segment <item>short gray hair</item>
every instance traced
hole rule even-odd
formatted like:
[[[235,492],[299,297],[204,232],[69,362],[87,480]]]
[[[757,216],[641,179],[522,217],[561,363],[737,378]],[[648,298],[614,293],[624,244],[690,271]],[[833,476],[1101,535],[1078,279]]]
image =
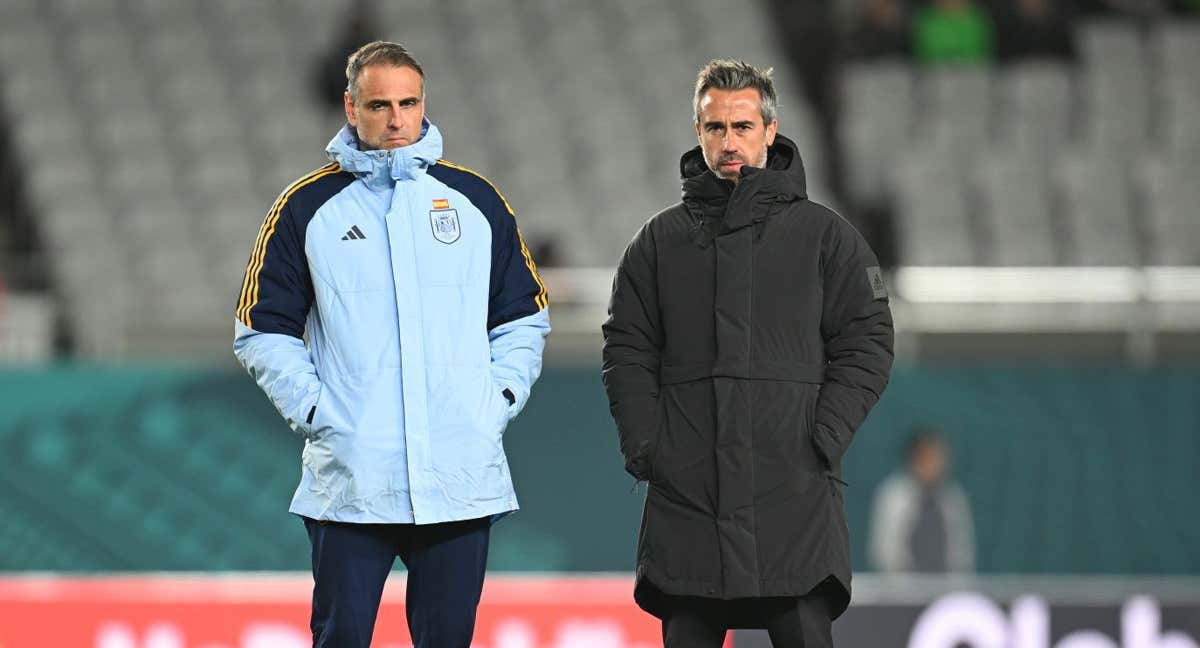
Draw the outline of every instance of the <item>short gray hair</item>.
[[[694,120],[698,123],[700,118],[700,103],[705,93],[711,89],[731,91],[752,88],[756,89],[760,96],[760,110],[765,126],[776,120],[777,104],[777,97],[772,77],[773,68],[760,69],[741,60],[713,59],[698,73],[693,103]]]
[[[348,83],[347,89],[353,100],[357,101],[358,95],[358,80],[363,68],[376,64],[386,64],[395,67],[409,67],[416,71],[424,82],[425,76],[421,65],[404,46],[398,43],[386,41],[375,41],[362,46],[348,57],[347,65],[345,71]]]

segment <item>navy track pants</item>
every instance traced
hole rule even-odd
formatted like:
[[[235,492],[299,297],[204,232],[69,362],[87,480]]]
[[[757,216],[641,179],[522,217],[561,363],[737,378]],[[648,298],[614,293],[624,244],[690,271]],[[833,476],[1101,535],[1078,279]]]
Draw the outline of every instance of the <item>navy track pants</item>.
[[[398,555],[408,569],[406,615],[415,648],[467,648],[471,642],[485,571],[490,530],[490,518],[428,525],[400,524],[360,524],[319,521],[303,518],[311,542],[314,583],[311,625],[314,648],[369,648],[385,581]]]

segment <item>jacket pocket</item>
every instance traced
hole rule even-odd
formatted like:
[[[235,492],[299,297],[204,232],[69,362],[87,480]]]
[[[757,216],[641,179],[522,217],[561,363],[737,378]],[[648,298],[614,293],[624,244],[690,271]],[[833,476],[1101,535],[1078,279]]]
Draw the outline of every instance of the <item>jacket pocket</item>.
[[[653,481],[655,477],[654,464],[661,435],[664,415],[661,392],[655,397],[654,422],[645,438],[637,439],[631,439],[629,445],[623,449],[626,471],[638,481]]]
[[[666,413],[661,392],[656,400],[654,417],[655,423],[651,431],[652,433],[648,442],[646,452],[647,456],[646,463],[647,468],[646,481],[654,481],[661,475],[659,471],[658,462],[661,456],[660,450],[666,422]]]
[[[430,448],[434,469],[440,472],[460,472],[498,465],[504,461],[502,437],[507,420],[507,408],[501,404],[504,400],[491,376],[490,368],[484,367],[436,366],[427,369],[428,380],[429,426],[438,433],[430,436]]]
[[[497,410],[497,419],[501,435],[502,435],[512,417],[512,403],[510,403],[504,393],[507,388],[497,382],[494,377],[489,373],[491,388],[489,395],[492,399],[493,403]]]
[[[315,440],[319,435],[321,428],[319,413],[320,409],[321,397],[326,388],[322,385],[313,404],[307,409],[303,420],[299,422],[297,426],[303,437],[307,440]]]
[[[837,470],[839,466],[846,447],[832,429],[815,422],[812,427],[812,433],[813,443],[818,455],[824,463],[826,468],[831,472]]]

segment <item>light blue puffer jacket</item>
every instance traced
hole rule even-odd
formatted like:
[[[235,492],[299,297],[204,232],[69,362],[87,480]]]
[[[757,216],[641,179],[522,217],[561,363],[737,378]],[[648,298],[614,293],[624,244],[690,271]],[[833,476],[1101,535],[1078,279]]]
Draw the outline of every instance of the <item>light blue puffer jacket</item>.
[[[326,152],[333,162],[296,181],[280,194],[263,224],[248,265],[236,314],[234,352],[293,429],[305,436],[301,480],[289,510],[314,519],[367,523],[433,523],[501,515],[518,508],[502,442],[505,426],[524,407],[540,371],[544,339],[550,330],[547,294],[505,198],[481,175],[443,160],[439,129],[426,121],[420,141],[393,151],[359,151],[353,130],[347,126],[330,142]]]

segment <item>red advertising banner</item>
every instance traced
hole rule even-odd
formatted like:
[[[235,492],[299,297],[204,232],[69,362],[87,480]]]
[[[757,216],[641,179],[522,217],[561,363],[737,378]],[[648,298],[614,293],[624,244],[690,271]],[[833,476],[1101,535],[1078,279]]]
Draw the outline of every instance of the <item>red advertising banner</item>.
[[[0,578],[0,648],[299,648],[312,646],[308,623],[312,585],[311,576],[286,574],[192,575],[188,574],[91,578],[40,576]],[[658,621],[638,609],[632,600],[632,579],[613,577],[560,577],[488,576],[479,610],[474,645],[479,648],[649,648],[661,645],[661,630]],[[386,588],[373,643],[378,648],[410,648],[404,612],[405,580],[393,577]]]
[[[1200,578],[1024,577],[950,579],[856,576],[857,601],[834,625],[834,640],[840,648],[944,648],[1002,646],[1009,648],[1200,648]],[[312,644],[308,626],[311,577],[305,574],[173,574],[71,578],[49,574],[0,578],[0,648],[306,648]],[[661,646],[660,624],[632,604],[632,578],[605,576],[494,576],[486,581],[473,645],[477,648],[648,648]],[[410,648],[404,613],[405,580],[401,575],[388,581],[373,644],[376,648]],[[728,634],[726,648],[765,648],[771,644],[763,631],[737,631]]]

